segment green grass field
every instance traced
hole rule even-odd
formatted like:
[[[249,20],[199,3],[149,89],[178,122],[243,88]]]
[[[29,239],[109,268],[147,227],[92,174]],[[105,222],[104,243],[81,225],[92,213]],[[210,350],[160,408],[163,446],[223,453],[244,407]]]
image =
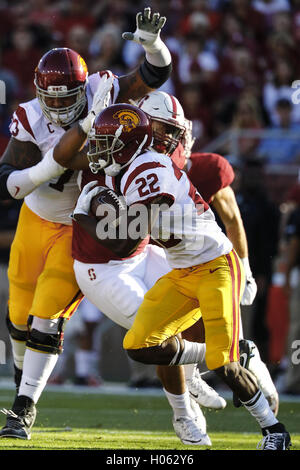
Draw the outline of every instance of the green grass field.
[[[174,433],[171,420],[172,413],[165,396],[153,396],[143,395],[133,396],[101,394],[56,392],[46,389],[39,403],[37,418],[30,441],[26,441],[10,439],[0,439],[0,450],[89,450],[111,449],[184,450],[205,450],[200,446],[186,446],[181,443]],[[235,409],[228,399],[228,404],[224,411],[205,410],[209,434],[213,445],[212,450],[254,450],[261,437],[258,426],[252,417],[243,408]],[[300,403],[285,403],[281,402],[279,418],[285,424],[292,436],[293,450],[300,450]],[[10,408],[13,395],[12,390],[0,390],[0,408]],[[5,421],[5,416],[0,414],[0,422],[1,428]]]

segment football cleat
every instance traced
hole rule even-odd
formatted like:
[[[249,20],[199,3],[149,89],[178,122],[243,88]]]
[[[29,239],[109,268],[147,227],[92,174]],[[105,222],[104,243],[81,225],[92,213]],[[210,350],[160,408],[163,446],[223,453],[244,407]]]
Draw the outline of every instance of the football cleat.
[[[197,445],[210,446],[212,445],[211,441],[209,437],[206,433],[203,433],[200,427],[195,418],[182,417],[177,419],[173,418],[173,426],[176,434],[179,438],[183,444],[190,445]]]
[[[284,432],[280,433],[270,433],[263,437],[263,438],[259,443],[257,447],[257,449],[264,450],[289,450],[292,444],[291,445],[291,441],[290,434],[287,432]]]
[[[15,438],[27,440],[31,440],[31,429],[34,423],[36,416],[36,409],[35,404],[29,408],[25,408],[17,413],[11,410],[2,409],[1,412],[7,416],[5,425],[0,431],[0,438]]]
[[[240,357],[240,364],[254,375],[258,386],[262,391],[267,400],[272,411],[277,416],[279,405],[279,397],[276,389],[266,365],[261,359],[258,349],[254,342],[249,340],[242,339],[239,341]],[[235,407],[238,407],[242,405],[236,394],[233,394],[233,402]]]
[[[196,401],[192,399],[190,399],[190,401],[191,407],[195,415],[195,418],[197,423],[203,434],[206,434],[207,430],[206,419],[198,403],[196,403]]]
[[[186,379],[186,383],[189,391],[190,397],[194,400],[201,406],[214,409],[224,409],[226,406],[226,400],[222,397],[202,379],[199,370],[196,368],[191,379]]]

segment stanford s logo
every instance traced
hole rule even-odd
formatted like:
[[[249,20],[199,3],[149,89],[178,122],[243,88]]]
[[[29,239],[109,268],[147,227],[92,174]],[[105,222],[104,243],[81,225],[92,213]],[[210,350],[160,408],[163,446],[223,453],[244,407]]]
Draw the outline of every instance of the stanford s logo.
[[[136,128],[140,123],[140,119],[138,115],[138,114],[131,110],[128,110],[124,109],[126,110],[121,110],[116,112],[113,116],[114,119],[118,119],[121,125],[123,125],[123,131],[126,132],[131,132],[131,130]]]

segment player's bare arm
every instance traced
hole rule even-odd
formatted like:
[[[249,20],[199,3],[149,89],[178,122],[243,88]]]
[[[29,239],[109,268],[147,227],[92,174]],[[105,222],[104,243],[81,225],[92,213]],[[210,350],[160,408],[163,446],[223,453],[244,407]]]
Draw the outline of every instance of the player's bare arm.
[[[23,170],[32,167],[40,162],[41,158],[41,153],[38,147],[33,143],[28,141],[23,142],[11,137],[5,151],[0,160],[0,199],[9,199],[13,198],[13,194],[11,194],[7,186],[7,182],[10,175],[17,170]]]
[[[0,162],[0,199],[22,199],[31,192],[43,183],[57,176],[59,176],[66,170],[62,166],[57,164],[53,159],[52,154],[52,150],[48,151],[45,156],[41,159],[41,153],[39,149],[34,143],[27,141],[23,142],[13,138],[12,137]]]
[[[250,267],[248,255],[248,246],[246,234],[240,212],[232,187],[228,186],[216,192],[212,200],[212,204],[224,224],[227,235],[232,243],[234,248],[240,257],[244,267],[246,279],[246,283],[244,292],[241,303],[243,305],[251,305],[255,298],[257,291],[257,286]]]
[[[34,143],[27,141],[20,141],[12,137],[11,138],[2,157],[1,156],[0,164],[6,164],[20,170],[30,167],[38,163],[41,159],[41,153],[39,148]]]
[[[227,236],[228,236],[240,258],[248,257],[248,245],[244,227],[239,208],[236,201],[235,195],[231,187],[227,186],[216,193],[213,198],[212,203],[213,207],[215,208],[225,227]]]

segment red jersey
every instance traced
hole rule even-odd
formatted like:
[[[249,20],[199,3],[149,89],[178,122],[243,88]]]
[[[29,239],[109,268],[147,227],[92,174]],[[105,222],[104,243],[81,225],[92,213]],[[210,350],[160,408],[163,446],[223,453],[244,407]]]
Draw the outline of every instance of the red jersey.
[[[98,264],[101,263],[107,263],[112,260],[121,260],[133,257],[144,251],[145,247],[149,242],[149,238],[147,238],[141,242],[136,251],[127,258],[121,258],[104,246],[95,240],[77,223],[73,221],[72,255],[74,259],[84,263]],[[99,184],[110,188],[116,190],[116,178],[100,174],[95,175],[89,170],[81,171],[79,176],[80,180],[79,184],[80,190],[88,183],[95,180],[99,181]]]
[[[212,196],[222,189],[230,185],[233,181],[235,176],[233,168],[227,160],[219,154],[211,153],[192,153],[190,158],[187,163],[187,174],[192,183],[205,201],[210,204]],[[184,166],[185,162],[183,147],[180,143],[172,156],[172,159],[181,170]]]

